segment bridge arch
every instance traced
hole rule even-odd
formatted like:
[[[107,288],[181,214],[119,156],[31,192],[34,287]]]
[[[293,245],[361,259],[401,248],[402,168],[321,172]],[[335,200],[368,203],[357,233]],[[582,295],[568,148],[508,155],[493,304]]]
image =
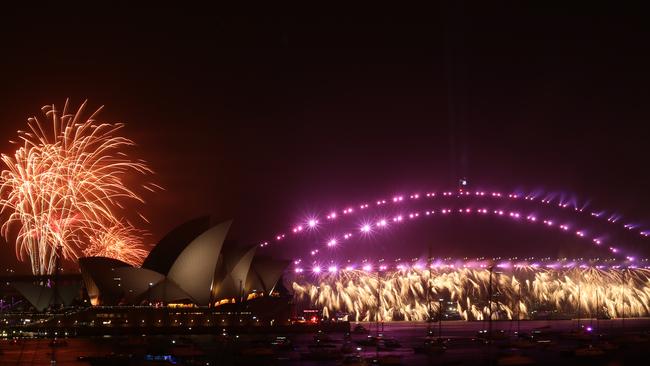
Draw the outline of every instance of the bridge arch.
[[[560,232],[597,247],[602,248],[604,252],[623,261],[634,262],[637,256],[626,248],[626,243],[630,241],[646,241],[650,234],[650,230],[640,224],[629,222],[616,212],[597,209],[586,203],[580,203],[576,198],[560,193],[529,193],[458,189],[457,190],[417,192],[406,195],[400,194],[367,202],[362,202],[302,218],[286,230],[278,232],[273,239],[258,243],[263,247],[279,245],[284,241],[308,238],[316,231],[326,238],[308,248],[304,253],[298,253],[294,262],[303,264],[314,263],[313,259],[329,249],[340,246],[353,239],[363,240],[371,234],[378,235],[394,226],[430,218],[459,215],[466,216],[497,217],[511,223],[522,223]]]

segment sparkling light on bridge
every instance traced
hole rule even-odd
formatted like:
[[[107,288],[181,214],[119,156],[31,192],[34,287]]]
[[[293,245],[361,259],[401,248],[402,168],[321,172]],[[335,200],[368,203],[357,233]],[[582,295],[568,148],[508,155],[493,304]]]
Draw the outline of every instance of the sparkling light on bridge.
[[[337,225],[345,225],[353,216],[362,215],[362,224],[356,229],[364,235],[358,240],[380,234],[376,229],[388,227],[389,220],[392,224],[402,224],[423,218],[432,218],[449,215],[506,217],[516,222],[534,225],[539,222],[545,227],[569,234],[573,233],[578,239],[585,239],[597,247],[606,244],[605,238],[609,238],[608,248],[611,254],[626,256],[633,253],[622,252],[619,243],[611,243],[612,238],[606,225],[600,224],[600,231],[578,226],[577,222],[589,218],[611,224],[618,222],[622,217],[618,214],[607,215],[603,210],[593,210],[583,215],[587,205],[578,205],[576,199],[567,199],[566,195],[537,193],[531,194],[493,192],[460,190],[456,191],[446,191],[441,193],[429,192],[425,194],[415,193],[408,195],[394,195],[391,200],[378,199],[373,206],[366,203],[348,206],[342,210],[331,210],[327,216],[328,221],[321,225],[314,214],[306,223],[307,227],[327,230],[334,219],[339,217],[339,213],[347,216]],[[402,210],[421,201],[434,203],[437,207],[422,208],[408,212],[395,213],[389,218],[373,217],[373,207],[380,208],[390,203],[395,205],[393,209]],[[330,231],[330,238],[324,243],[326,248],[332,248],[338,246],[341,240],[350,240],[353,235],[344,227],[342,232],[333,227]],[[542,206],[533,212],[523,212],[519,210],[505,210],[501,205],[508,205],[508,202],[526,202]],[[558,218],[544,215],[549,209],[554,207],[565,215],[572,212],[578,220],[574,223],[565,221],[556,226]],[[650,230],[640,228],[640,225],[628,223],[621,225],[626,231],[637,231],[640,238],[649,237]],[[292,232],[298,239],[300,235],[307,235],[301,224],[293,227]],[[276,241],[285,239],[285,234],[278,234]],[[311,250],[312,257],[319,250],[315,248]],[[359,207],[359,211],[352,210],[354,206]],[[263,242],[261,246],[266,246],[268,242]],[[481,204],[477,209],[475,204]]]

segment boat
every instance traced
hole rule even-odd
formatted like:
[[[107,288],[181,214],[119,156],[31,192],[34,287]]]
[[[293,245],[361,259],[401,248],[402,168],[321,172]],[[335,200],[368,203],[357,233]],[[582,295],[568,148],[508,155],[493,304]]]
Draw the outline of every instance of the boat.
[[[484,330],[480,330],[476,333],[478,338],[483,338],[483,339],[495,341],[496,340],[505,340],[509,337],[508,336],[504,330],[493,330],[491,335],[487,329],[482,329]]]
[[[377,342],[377,346],[379,350],[390,350],[398,348],[402,347],[401,346],[401,345],[396,339],[392,338],[386,338],[380,337]]]
[[[447,349],[447,347],[442,339],[426,339],[423,345],[414,347],[414,353],[436,354],[444,353]]]
[[[295,349],[291,340],[284,336],[276,336],[271,342],[272,347],[277,350],[280,351],[292,351]]]
[[[364,339],[356,341],[357,344],[363,346],[376,346],[378,343],[379,338],[374,336],[369,335]]]

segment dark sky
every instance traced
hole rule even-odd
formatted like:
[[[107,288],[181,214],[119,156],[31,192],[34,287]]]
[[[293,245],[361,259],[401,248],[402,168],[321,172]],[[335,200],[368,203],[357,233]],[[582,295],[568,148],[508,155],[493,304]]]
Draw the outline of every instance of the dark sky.
[[[400,192],[453,187],[457,176],[464,173],[474,186],[506,190],[520,188],[573,192],[599,207],[614,208],[637,221],[648,220],[650,174],[648,170],[650,56],[647,45],[650,28],[644,9],[620,8],[619,2],[600,7],[555,7],[544,2],[529,3],[457,2],[428,8],[298,9],[290,5],[242,10],[174,6],[169,8],[104,5],[104,9],[53,7],[3,9],[0,20],[0,152],[12,153],[9,140],[44,103],[62,104],[68,96],[75,105],[88,98],[91,106],[105,105],[104,119],[128,123],[124,133],[140,145],[135,153],[149,161],[165,191],[148,197],[144,212],[150,219],[154,239],[178,223],[203,213],[236,220],[233,238],[249,243],[272,236],[301,215]],[[0,252],[11,258],[13,247],[3,244]],[[482,238],[481,245],[498,242],[504,238]]]

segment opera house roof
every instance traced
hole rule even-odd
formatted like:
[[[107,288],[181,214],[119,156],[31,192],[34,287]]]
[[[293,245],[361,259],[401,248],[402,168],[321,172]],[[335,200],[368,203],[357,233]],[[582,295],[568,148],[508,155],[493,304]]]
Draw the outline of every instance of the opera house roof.
[[[94,257],[79,258],[79,263],[84,284],[93,305],[138,304],[145,302],[160,303],[188,302],[202,306],[210,305],[225,299],[244,300],[251,293],[271,295],[289,262],[256,256],[256,246],[242,247],[225,240],[232,221],[226,221],[210,227],[208,217],[202,217],[187,222],[177,227],[159,241],[139,268],[110,258]]]

